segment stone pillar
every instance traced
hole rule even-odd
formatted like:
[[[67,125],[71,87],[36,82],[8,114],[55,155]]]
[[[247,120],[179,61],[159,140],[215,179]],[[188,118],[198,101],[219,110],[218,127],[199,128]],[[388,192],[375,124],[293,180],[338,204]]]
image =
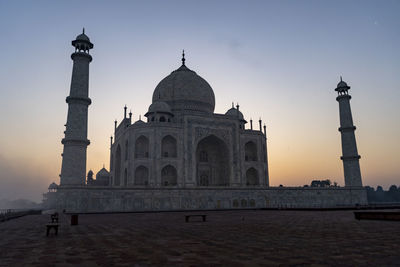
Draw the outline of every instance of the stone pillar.
[[[73,67],[70,91],[70,95],[66,99],[68,106],[68,112],[65,136],[62,140],[62,144],[64,145],[60,181],[60,186],[71,185],[85,185],[86,163],[86,155],[87,147],[91,142],[87,139],[88,107],[91,103],[88,93],[89,75],[89,63],[93,60],[88,51],[94,47],[87,36],[83,33],[77,36],[76,40],[72,41],[72,45],[75,47],[75,51],[71,56],[73,63]]]
[[[341,159],[343,162],[344,172],[345,186],[354,187],[362,187],[362,181],[360,168],[359,161],[360,157],[358,154],[354,130],[357,128],[353,125],[352,112],[351,114],[350,102],[351,96],[347,93],[350,88],[345,82],[341,80],[335,90],[339,93],[336,99],[339,103],[340,126],[339,131],[341,132],[342,150],[342,155]]]

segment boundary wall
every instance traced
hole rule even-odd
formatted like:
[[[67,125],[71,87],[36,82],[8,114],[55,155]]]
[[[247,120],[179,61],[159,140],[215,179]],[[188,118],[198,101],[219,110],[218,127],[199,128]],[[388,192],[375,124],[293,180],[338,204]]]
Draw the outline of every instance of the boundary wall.
[[[113,188],[96,187],[60,186],[57,192],[56,209],[63,210],[69,213],[104,212],[161,211],[204,210],[280,208],[341,208],[368,205],[366,189],[362,187],[314,188],[288,187],[250,188],[199,188],[193,189],[171,188],[154,189],[147,188],[111,187]]]

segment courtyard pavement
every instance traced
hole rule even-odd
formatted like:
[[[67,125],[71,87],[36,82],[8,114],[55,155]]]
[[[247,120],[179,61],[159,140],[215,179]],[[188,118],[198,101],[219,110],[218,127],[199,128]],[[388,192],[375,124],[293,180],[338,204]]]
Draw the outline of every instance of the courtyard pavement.
[[[79,226],[70,226],[70,215],[61,215],[59,233],[56,237],[52,232],[47,238],[45,226],[50,220],[50,215],[31,215],[0,223],[0,266],[162,266],[274,266],[278,265],[289,266],[309,265],[318,266],[328,265],[349,266],[400,266],[400,221],[356,221],[352,211],[289,211],[267,210],[245,211],[233,211],[180,212],[107,214],[95,214],[79,215]],[[185,223],[185,214],[207,214],[207,222],[201,222],[201,218],[190,218],[194,222]]]

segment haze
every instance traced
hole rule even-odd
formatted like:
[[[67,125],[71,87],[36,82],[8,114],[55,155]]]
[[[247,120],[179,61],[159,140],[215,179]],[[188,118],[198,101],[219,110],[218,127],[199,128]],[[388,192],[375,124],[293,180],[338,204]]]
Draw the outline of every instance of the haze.
[[[109,1],[0,1],[0,33],[2,37],[0,71],[0,198],[16,199],[22,197],[38,201],[51,182],[59,183],[63,134],[67,111],[66,97],[69,93],[72,64],[70,54],[74,51],[71,42],[84,28],[94,44],[90,74],[89,140],[87,172],[91,168],[95,173],[104,165],[109,168],[109,137],[113,132],[114,120],[122,120],[124,104],[132,109],[134,120],[147,111],[153,91],[159,81],[180,65],[181,50],[185,48],[187,65],[210,83],[216,96],[216,113],[225,113],[231,106],[231,101],[238,102],[248,122],[251,118],[256,121],[261,117],[267,126],[270,185],[301,186],[315,179],[329,179],[343,185],[338,107],[334,90],[341,74],[350,87],[351,103],[364,185],[399,185],[400,173],[400,128],[399,123],[400,71],[400,1]]]

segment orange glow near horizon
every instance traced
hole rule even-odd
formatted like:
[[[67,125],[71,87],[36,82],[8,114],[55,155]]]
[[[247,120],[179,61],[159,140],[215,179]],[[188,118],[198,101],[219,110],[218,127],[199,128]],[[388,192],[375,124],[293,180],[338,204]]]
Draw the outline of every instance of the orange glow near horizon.
[[[109,146],[115,119],[121,120],[125,103],[132,112],[134,121],[145,114],[151,101],[153,91],[159,81],[180,66],[181,52],[185,48],[187,66],[209,82],[214,91],[216,102],[215,113],[225,113],[231,106],[231,102],[239,102],[241,110],[248,121],[252,118],[257,130],[259,117],[266,123],[270,185],[299,186],[310,184],[312,179],[328,179],[344,184],[339,127],[339,116],[335,89],[341,74],[350,87],[351,105],[364,185],[388,187],[393,184],[400,186],[400,126],[398,122],[400,111],[399,98],[400,41],[398,12],[400,8],[399,2],[383,3],[378,11],[375,1],[362,3],[347,1],[341,5],[334,3],[283,2],[255,1],[250,4],[232,1],[221,3],[212,1],[190,2],[183,5],[176,1],[146,3],[132,2],[115,4],[106,2],[80,3],[79,14],[71,3],[49,1],[45,4],[10,2],[0,4],[0,34],[8,41],[0,43],[3,55],[0,67],[0,181],[0,199],[30,198],[39,201],[51,182],[59,183],[63,134],[67,113],[66,97],[69,93],[72,67],[70,55],[73,51],[70,41],[80,33],[83,26],[94,45],[91,55],[89,95],[92,100],[89,110],[87,168],[95,173],[105,165],[109,170]]]

